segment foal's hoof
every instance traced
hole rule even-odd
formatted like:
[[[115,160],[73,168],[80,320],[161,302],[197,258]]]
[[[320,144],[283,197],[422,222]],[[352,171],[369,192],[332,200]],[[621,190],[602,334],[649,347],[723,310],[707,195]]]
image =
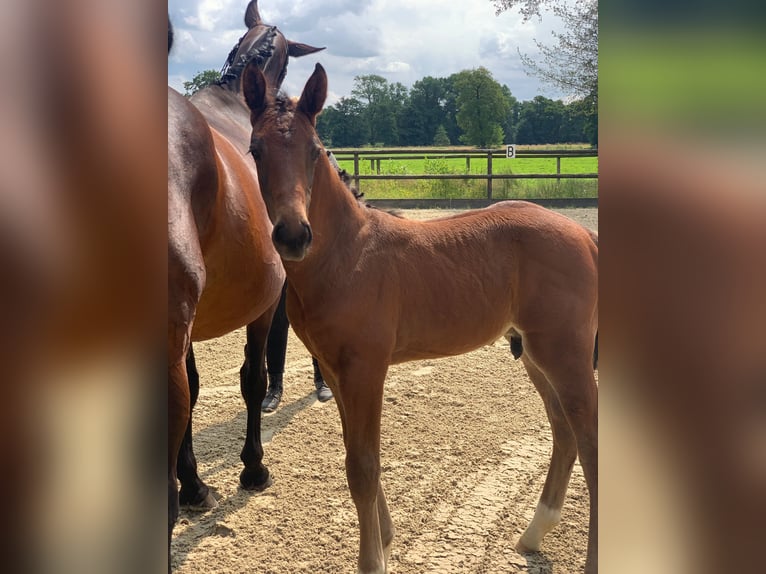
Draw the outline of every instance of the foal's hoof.
[[[243,489],[254,491],[262,491],[272,485],[272,479],[268,469],[264,466],[256,469],[251,469],[245,468],[240,475],[240,484]]]
[[[522,537],[517,543],[515,547],[516,551],[520,554],[525,554],[539,552],[540,546],[538,543],[535,548],[534,545],[529,543],[530,542],[525,542],[523,535]]]

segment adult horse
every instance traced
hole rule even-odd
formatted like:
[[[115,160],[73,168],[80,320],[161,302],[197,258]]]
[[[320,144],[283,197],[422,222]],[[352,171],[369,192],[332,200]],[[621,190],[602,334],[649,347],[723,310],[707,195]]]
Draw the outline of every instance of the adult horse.
[[[394,530],[380,479],[380,426],[384,380],[390,363],[460,354],[507,336],[521,356],[529,376],[542,397],[553,432],[554,446],[549,470],[535,516],[516,546],[520,551],[539,550],[542,538],[558,522],[572,468],[578,454],[590,493],[590,528],[586,570],[597,571],[597,390],[593,363],[597,325],[597,245],[594,235],[570,219],[527,202],[505,202],[457,216],[424,222],[412,221],[360,206],[323,153],[314,122],[326,99],[327,77],[318,64],[297,102],[274,96],[258,66],[247,66],[242,83],[253,124],[251,151],[260,175],[261,189],[274,226],[272,240],[284,263],[288,279],[287,313],[296,333],[319,363],[336,397],[343,427],[347,478],[360,523],[359,573],[385,573]]]
[[[204,507],[215,506],[215,501],[198,475],[192,447],[191,411],[198,397],[199,385],[190,341],[215,338],[247,324],[245,361],[240,373],[242,393],[248,409],[246,440],[240,455],[245,467],[239,478],[243,488],[261,490],[270,484],[268,469],[262,464],[263,451],[260,436],[260,406],[265,394],[264,348],[269,327],[286,276],[270,240],[271,225],[260,194],[255,166],[245,158],[250,132],[249,114],[239,86],[242,69],[248,63],[263,69],[276,89],[283,79],[289,55],[300,56],[319,49],[286,40],[276,27],[264,25],[258,13],[256,0],[250,1],[244,18],[249,30],[232,52],[220,83],[200,90],[189,100],[168,87],[168,275],[169,448],[168,453],[169,541],[181,503]],[[181,481],[180,497],[176,479]],[[169,48],[172,36],[169,26]]]

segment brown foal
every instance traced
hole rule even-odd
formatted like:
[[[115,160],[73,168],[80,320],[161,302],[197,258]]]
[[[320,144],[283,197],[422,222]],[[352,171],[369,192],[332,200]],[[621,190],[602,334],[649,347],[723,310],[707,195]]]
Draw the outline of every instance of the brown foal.
[[[542,397],[552,429],[554,445],[549,471],[534,517],[516,546],[521,551],[539,550],[543,536],[558,523],[574,460],[579,454],[590,495],[590,527],[586,571],[597,571],[597,390],[593,361],[598,318],[598,248],[595,235],[566,217],[527,202],[510,201],[451,217],[424,222],[406,220],[359,204],[330,163],[315,130],[315,120],[326,99],[327,76],[318,64],[297,102],[274,96],[257,66],[246,67],[242,88],[252,115],[251,151],[257,164],[262,193],[274,226],[272,240],[284,263],[288,279],[287,313],[296,333],[317,359],[336,397],[343,428],[348,483],[358,514],[360,528],[359,573],[385,573],[394,530],[380,479],[380,428],[383,388],[388,366],[403,361],[460,354],[490,343],[503,336],[513,340],[532,381]]]

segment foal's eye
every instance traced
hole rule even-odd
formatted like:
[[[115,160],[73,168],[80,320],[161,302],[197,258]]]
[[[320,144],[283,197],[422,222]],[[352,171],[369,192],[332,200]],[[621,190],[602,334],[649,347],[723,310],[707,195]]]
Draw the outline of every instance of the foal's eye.
[[[253,159],[257,161],[259,158],[260,160],[260,156],[256,148],[252,147],[249,149],[249,153],[252,155]]]

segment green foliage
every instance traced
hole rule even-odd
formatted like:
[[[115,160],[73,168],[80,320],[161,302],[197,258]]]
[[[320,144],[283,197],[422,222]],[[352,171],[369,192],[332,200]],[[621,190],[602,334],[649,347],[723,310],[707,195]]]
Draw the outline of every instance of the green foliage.
[[[399,83],[390,83],[380,75],[356,76],[352,96],[342,98],[334,105],[328,106],[318,120],[317,130],[325,144],[335,147],[448,145],[461,142],[480,147],[489,147],[506,143],[546,143],[583,142],[596,143],[597,125],[596,99],[589,97],[567,104],[540,96],[529,102],[519,102],[507,87],[497,83],[487,69],[481,68],[474,70],[466,70],[446,78],[425,77],[414,84],[411,90]]]
[[[440,124],[437,128],[434,136],[433,143],[434,146],[449,146],[451,143],[448,135],[444,126]]]
[[[455,75],[454,83],[457,93],[457,123],[463,131],[461,142],[483,148],[502,144],[504,135],[500,123],[507,115],[509,111],[509,102],[500,84],[495,81],[490,72],[485,68],[481,67],[477,69],[463,71]]]
[[[219,72],[212,70],[205,70],[196,74],[191,81],[184,82],[183,85],[185,91],[185,95],[189,97],[201,89],[217,82],[220,78]]]

